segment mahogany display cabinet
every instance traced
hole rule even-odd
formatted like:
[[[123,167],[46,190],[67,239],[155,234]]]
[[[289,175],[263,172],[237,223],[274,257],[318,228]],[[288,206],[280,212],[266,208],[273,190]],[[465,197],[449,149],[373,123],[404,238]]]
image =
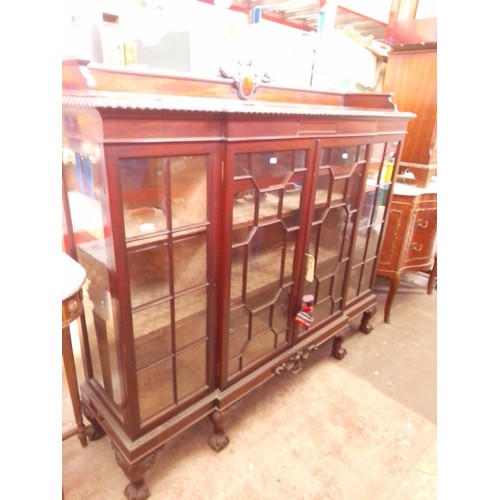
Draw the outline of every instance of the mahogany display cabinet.
[[[79,389],[90,440],[107,434],[115,451],[117,461],[129,480],[124,493],[129,498],[147,498],[146,473],[164,442],[206,416],[214,423],[209,444],[218,451],[229,443],[223,424],[227,409],[268,379],[287,371],[298,372],[310,352],[326,341],[332,341],[332,355],[340,360],[346,354],[341,341],[350,330],[350,321],[360,316],[360,330],[369,334],[377,299],[372,289],[392,185],[408,123],[414,114],[398,112],[388,94],[337,93],[274,87],[270,84],[219,78],[204,80],[136,70],[118,69],[81,61],[63,62],[63,193],[65,249],[86,269],[87,279],[83,288],[87,331],[81,343],[85,377]],[[313,296],[312,302],[304,310],[303,296]],[[296,321],[300,311],[304,311],[308,321]]]

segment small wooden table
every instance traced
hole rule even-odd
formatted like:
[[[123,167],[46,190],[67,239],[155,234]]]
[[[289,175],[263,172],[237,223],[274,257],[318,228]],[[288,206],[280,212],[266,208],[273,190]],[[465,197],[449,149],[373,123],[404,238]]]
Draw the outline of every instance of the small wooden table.
[[[86,278],[86,273],[84,268],[67,254],[62,251],[62,284],[63,288],[62,301],[62,356],[76,424],[76,428],[63,433],[62,441],[76,434],[83,448],[87,445],[86,427],[83,422],[83,416],[81,406],[77,377],[69,325],[75,320],[81,318],[83,311],[82,293],[81,289]]]

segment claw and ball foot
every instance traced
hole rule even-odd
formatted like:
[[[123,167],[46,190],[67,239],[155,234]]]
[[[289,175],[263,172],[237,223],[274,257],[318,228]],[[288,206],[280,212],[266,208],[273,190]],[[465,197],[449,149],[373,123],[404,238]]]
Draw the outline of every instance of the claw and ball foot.
[[[118,464],[128,478],[130,482],[126,487],[124,491],[125,497],[129,500],[144,500],[150,496],[150,492],[145,482],[145,474],[152,466],[159,450],[156,450],[139,461],[132,464],[128,462],[116,448],[114,448],[116,460]]]
[[[150,496],[150,493],[143,479],[134,482],[129,483],[125,489],[124,492],[125,497],[129,500],[144,500]]]
[[[369,322],[372,316],[373,316],[377,310],[373,309],[365,312],[363,315],[359,329],[362,333],[367,334],[371,333],[373,330],[373,326]]]
[[[347,352],[341,345],[343,340],[343,338],[339,337],[335,337],[333,343],[332,347],[331,354],[335,359],[341,360],[343,359]]]
[[[229,438],[223,428],[223,425],[225,421],[225,416],[221,412],[215,411],[209,417],[213,425],[213,433],[208,439],[208,443],[212,449],[218,452],[225,448],[229,442]]]

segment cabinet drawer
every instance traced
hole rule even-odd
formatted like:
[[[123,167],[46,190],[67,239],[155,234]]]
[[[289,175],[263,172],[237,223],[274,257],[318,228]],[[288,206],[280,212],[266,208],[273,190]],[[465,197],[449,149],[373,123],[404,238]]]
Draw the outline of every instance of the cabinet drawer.
[[[423,235],[431,235],[436,232],[437,220],[437,208],[426,208],[424,209],[417,209],[414,216],[413,225],[414,236]]]
[[[427,260],[430,264],[432,262],[434,255],[434,250],[435,234],[414,234],[412,240],[406,250],[406,254],[404,260],[404,265],[426,264]]]

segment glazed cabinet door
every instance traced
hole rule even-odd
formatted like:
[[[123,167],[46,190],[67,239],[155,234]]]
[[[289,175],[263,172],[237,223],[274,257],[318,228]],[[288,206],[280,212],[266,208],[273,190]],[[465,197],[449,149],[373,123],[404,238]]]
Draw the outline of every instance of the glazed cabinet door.
[[[355,216],[355,236],[353,243],[352,258],[350,264],[350,273],[346,296],[345,308],[349,308],[353,303],[368,293],[371,289],[375,275],[377,258],[380,251],[382,232],[385,220],[388,215],[387,203],[393,176],[393,169],[399,153],[400,143],[396,142],[379,142],[368,146],[366,150],[366,158],[365,173],[359,170],[360,185],[361,189],[359,209]]]
[[[224,270],[227,291],[224,295],[224,331],[229,332],[224,342],[221,371],[223,382],[231,381],[248,372],[251,368],[282,351],[291,344],[293,323],[292,306],[296,296],[297,277],[296,272],[304,247],[299,248],[304,228],[303,223],[307,217],[304,213],[308,166],[312,166],[314,142],[306,140],[234,145],[228,145],[226,172],[228,183],[226,187],[227,231],[230,240],[226,242],[226,251],[229,257]]]
[[[107,146],[105,150],[106,168],[101,182],[94,185],[94,195],[100,199],[104,231],[103,238],[77,242],[77,255],[89,275],[88,296],[93,322],[89,322],[89,347],[94,379],[114,403],[118,412],[123,402],[127,400],[127,411],[122,417],[130,432],[134,433],[163,417],[169,416],[213,388],[215,383],[215,298],[214,293],[217,270],[214,240],[217,222],[209,193],[217,200],[220,163],[219,148],[215,145],[200,144],[178,145]]]
[[[344,140],[320,140],[319,149],[319,164],[314,182],[312,219],[307,252],[307,268],[303,281],[302,294],[314,296],[314,310],[312,328],[341,315],[344,296],[344,287],[347,274],[355,219],[365,165],[366,145]],[[306,326],[300,326],[298,333],[299,339],[310,331]]]

